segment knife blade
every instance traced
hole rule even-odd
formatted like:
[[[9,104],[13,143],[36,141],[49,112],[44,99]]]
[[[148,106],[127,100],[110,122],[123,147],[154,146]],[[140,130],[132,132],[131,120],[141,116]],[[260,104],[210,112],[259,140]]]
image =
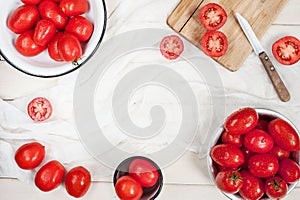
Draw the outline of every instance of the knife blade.
[[[286,102],[290,100],[290,95],[288,90],[279,75],[275,68],[266,52],[257,37],[247,20],[238,13],[235,13],[236,17],[239,24],[245,35],[252,47],[256,55],[258,55],[276,91],[280,99],[284,102]]]

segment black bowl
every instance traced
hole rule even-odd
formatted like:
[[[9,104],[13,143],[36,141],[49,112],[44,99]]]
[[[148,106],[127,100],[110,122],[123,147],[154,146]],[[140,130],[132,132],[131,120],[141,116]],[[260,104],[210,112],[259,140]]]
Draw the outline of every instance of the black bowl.
[[[162,189],[163,183],[163,176],[161,171],[159,167],[155,162],[148,158],[140,156],[135,156],[128,158],[121,162],[116,169],[114,173],[113,180],[113,184],[115,185],[118,179],[121,177],[129,174],[129,167],[131,162],[136,159],[143,159],[148,161],[152,163],[157,170],[159,175],[159,176],[158,180],[154,186],[147,188],[143,188],[143,194],[140,200],[154,200],[160,193]]]

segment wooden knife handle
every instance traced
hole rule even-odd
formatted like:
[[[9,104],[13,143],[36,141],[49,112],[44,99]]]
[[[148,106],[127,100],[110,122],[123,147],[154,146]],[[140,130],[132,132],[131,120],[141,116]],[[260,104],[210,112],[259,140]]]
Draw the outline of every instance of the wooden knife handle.
[[[264,52],[263,52],[259,54],[259,57],[266,71],[269,76],[276,91],[280,99],[284,102],[286,102],[290,100],[290,95],[288,90],[283,82],[280,77],[270,59],[268,55]]]

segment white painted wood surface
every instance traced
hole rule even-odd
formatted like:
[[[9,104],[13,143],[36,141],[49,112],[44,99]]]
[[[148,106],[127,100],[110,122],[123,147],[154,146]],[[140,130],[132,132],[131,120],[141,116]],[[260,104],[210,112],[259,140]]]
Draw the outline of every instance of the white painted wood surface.
[[[200,160],[196,154],[188,152],[182,158],[164,171],[165,184],[162,192],[158,199],[182,200],[183,199],[226,199],[211,182],[207,172],[206,160]],[[169,13],[171,12],[178,2],[177,0],[164,0],[163,4],[160,0],[150,1],[142,1],[146,4],[139,3],[134,0],[107,0],[107,8],[109,17],[106,37],[111,37],[114,33],[126,31],[126,24],[133,24],[137,22],[143,22],[138,24],[145,27],[159,27],[163,24],[167,28],[164,22]],[[57,79],[41,79],[35,78],[22,74],[16,70],[5,64],[1,64],[0,73],[0,97],[3,99],[12,99],[20,97],[43,88],[51,87],[57,83]],[[42,193],[33,185],[24,183],[14,179],[6,179],[2,178],[0,181],[0,200],[39,199],[39,200],[68,199],[74,199],[67,195],[62,186],[50,193]],[[265,35],[262,40],[264,46],[269,47],[273,40],[279,36],[288,35],[294,35],[300,38],[300,5],[299,0],[289,0],[286,6],[279,15]],[[108,200],[113,199],[117,199],[111,182],[111,178],[98,182],[94,182],[88,193],[83,199],[94,200],[103,199]],[[127,22],[125,16],[121,16],[125,8],[128,4],[128,15],[134,15],[139,11],[131,9],[131,5],[138,4],[134,6],[135,9],[157,3],[157,11],[149,10],[149,13],[145,13],[145,18],[131,18]],[[300,198],[300,187],[298,183],[297,188],[285,199],[290,200],[295,200]],[[151,21],[151,15],[159,13],[161,19]],[[255,59],[253,55],[247,59]],[[300,67],[298,62],[296,67]],[[244,66],[245,68],[250,66]]]

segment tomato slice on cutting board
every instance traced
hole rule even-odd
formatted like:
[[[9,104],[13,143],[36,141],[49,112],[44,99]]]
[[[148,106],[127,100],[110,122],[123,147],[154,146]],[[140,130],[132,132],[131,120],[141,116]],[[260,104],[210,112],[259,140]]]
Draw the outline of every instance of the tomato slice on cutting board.
[[[227,20],[227,14],[223,7],[218,4],[214,3],[208,3],[200,9],[199,16],[198,16],[201,23],[204,27],[206,29],[211,31],[220,29],[225,23]]]
[[[43,97],[38,97],[36,98],[35,98],[29,103],[27,108],[28,114],[32,120],[39,122],[39,121],[43,121],[47,119],[51,116],[52,112],[52,107],[50,101]]]
[[[300,58],[300,42],[296,37],[290,36],[285,36],[274,42],[272,46],[272,52],[276,60],[280,63],[284,65],[290,65],[294,64],[298,62]]]
[[[200,43],[203,51],[204,51],[205,54],[211,57],[219,57],[223,56],[226,52],[228,48],[228,41],[226,36],[223,32],[217,31],[207,31],[203,36]]]

